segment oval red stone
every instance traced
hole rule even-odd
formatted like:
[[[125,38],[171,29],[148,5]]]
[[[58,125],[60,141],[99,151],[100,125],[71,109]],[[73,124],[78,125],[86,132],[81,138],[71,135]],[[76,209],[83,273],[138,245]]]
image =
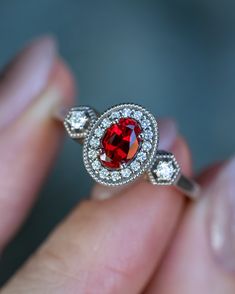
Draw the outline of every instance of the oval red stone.
[[[141,140],[139,136],[141,132],[141,128],[137,121],[131,118],[121,118],[118,123],[112,124],[106,131],[101,141],[102,153],[101,151],[100,159],[102,163],[105,167],[112,168],[120,168],[122,163],[126,163],[133,159],[138,150],[139,146]]]

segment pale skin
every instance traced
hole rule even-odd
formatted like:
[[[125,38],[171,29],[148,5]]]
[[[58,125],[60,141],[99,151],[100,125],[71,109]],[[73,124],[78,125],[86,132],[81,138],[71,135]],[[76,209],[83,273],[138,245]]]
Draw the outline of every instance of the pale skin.
[[[73,210],[55,229],[39,248],[8,282],[3,287],[0,293],[77,293],[106,294],[110,293],[133,294],[137,293],[186,294],[206,293],[220,294],[235,293],[235,280],[232,274],[228,272],[214,260],[208,246],[206,226],[210,195],[205,192],[209,184],[215,180],[222,167],[213,165],[198,178],[203,187],[202,198],[197,202],[186,201],[185,196],[171,187],[156,187],[142,180],[124,189],[109,189],[95,185],[88,200],[78,204]],[[0,213],[1,217],[0,232],[0,247],[2,252],[22,224],[33,205],[39,190],[53,162],[64,133],[62,126],[54,121],[51,114],[53,109],[60,105],[72,105],[75,94],[73,76],[59,56],[55,56],[52,68],[46,82],[37,93],[31,93],[37,97],[1,129],[0,126]],[[189,176],[193,175],[190,151],[186,142],[179,133],[170,148],[181,164],[183,172]],[[8,88],[11,84],[6,77],[2,82],[0,89],[0,98],[6,94],[8,100],[12,93]],[[101,200],[102,195],[109,195],[108,199]],[[58,195],[58,197],[67,197],[70,195]]]

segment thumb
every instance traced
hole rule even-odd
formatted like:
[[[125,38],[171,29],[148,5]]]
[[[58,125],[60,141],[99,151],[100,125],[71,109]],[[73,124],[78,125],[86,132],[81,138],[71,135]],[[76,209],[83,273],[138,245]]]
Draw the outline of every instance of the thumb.
[[[179,191],[165,187],[157,187],[145,182],[140,182],[121,192],[119,196],[102,201],[92,200],[85,202],[75,209],[67,218],[52,234],[42,246],[7,284],[1,293],[93,293],[97,294],[114,293],[138,293],[145,287],[154,271],[158,265],[173,233],[183,207],[183,197]],[[172,151],[176,154],[177,159],[182,162],[184,170],[188,170],[190,161],[188,150],[183,140],[178,138],[175,143]]]

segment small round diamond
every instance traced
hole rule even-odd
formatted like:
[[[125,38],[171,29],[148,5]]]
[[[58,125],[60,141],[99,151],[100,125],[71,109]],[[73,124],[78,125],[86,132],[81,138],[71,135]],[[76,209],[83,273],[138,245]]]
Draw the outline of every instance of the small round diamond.
[[[152,148],[152,144],[148,141],[144,141],[142,145],[142,147],[144,151],[148,151]]]
[[[138,159],[141,163],[144,162],[147,158],[147,157],[146,153],[141,151],[142,152],[139,152],[137,156],[137,161]]]
[[[115,171],[111,173],[111,177],[113,181],[116,181],[120,179],[121,177],[120,173],[117,171]]]
[[[88,155],[89,158],[92,159],[96,158],[97,156],[97,152],[94,150],[89,150]]]
[[[136,120],[140,121],[140,120],[142,116],[143,115],[141,111],[135,111],[133,115],[133,116]]]
[[[126,108],[122,110],[122,115],[125,117],[130,117],[131,115],[131,109],[127,108]]]
[[[145,129],[149,128],[151,124],[149,120],[145,119],[141,121],[141,125],[143,129]]]
[[[126,168],[122,170],[121,169],[121,174],[124,178],[128,178],[131,174],[131,170],[127,168]]]
[[[146,130],[144,133],[144,138],[148,140],[151,140],[153,136],[153,132],[150,130]]]
[[[101,165],[101,163],[97,160],[95,160],[92,164],[92,168],[97,171],[98,170],[100,169]]]
[[[120,118],[120,113],[117,111],[113,112],[110,116],[110,117],[112,120]]]
[[[103,179],[110,177],[109,176],[109,171],[105,169],[102,169],[99,173],[100,177]]]
[[[103,129],[101,128],[97,128],[94,133],[95,133],[95,134],[99,139],[103,134]]]
[[[135,161],[130,164],[130,168],[134,171],[138,171],[140,168],[140,163],[136,161]]]
[[[102,126],[105,128],[109,127],[111,123],[111,122],[108,118],[104,118],[102,122]]]
[[[160,161],[157,166],[155,170],[154,171],[157,176],[159,180],[166,181],[170,181],[175,172],[175,169],[173,165],[172,161],[166,162],[168,161]]]
[[[93,148],[97,148],[98,147],[100,143],[98,139],[97,141],[97,138],[92,138],[90,141],[90,146],[95,147]]]

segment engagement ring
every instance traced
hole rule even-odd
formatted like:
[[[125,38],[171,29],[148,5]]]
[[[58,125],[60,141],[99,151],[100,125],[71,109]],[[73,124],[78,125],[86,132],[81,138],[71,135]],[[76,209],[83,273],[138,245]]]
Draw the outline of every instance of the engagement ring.
[[[109,186],[117,186],[127,184],[143,176],[154,185],[174,185],[189,197],[195,199],[199,197],[200,191],[199,185],[192,180],[187,178],[181,173],[179,164],[176,160],[174,155],[168,151],[158,150],[159,136],[158,125],[157,121],[153,115],[143,107],[135,104],[126,103],[114,106],[110,108],[100,115],[97,111],[88,106],[83,106],[75,107],[67,111],[62,111],[58,116],[64,123],[65,128],[69,136],[83,145],[83,157],[85,168],[93,179],[98,183]]]

